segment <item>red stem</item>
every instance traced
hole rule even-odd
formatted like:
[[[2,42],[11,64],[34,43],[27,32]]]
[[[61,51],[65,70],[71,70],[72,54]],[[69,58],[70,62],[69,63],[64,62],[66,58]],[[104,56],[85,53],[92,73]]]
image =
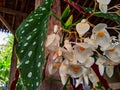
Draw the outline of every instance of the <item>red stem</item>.
[[[108,84],[107,80],[105,80],[103,76],[101,76],[99,72],[98,67],[96,64],[93,64],[92,68],[98,77],[103,86],[104,86],[105,90],[108,90],[110,88]]]

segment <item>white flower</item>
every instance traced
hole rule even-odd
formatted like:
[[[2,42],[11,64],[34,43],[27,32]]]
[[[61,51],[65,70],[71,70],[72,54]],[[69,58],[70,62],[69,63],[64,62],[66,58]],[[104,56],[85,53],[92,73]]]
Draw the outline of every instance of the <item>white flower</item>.
[[[90,28],[90,26],[88,22],[87,22],[84,18],[81,22],[76,25],[76,29],[79,35],[79,37],[82,37]]]
[[[77,60],[78,61],[81,63],[85,63],[86,60],[93,54],[92,50],[93,50],[92,46],[86,43],[77,43],[74,47],[74,53],[75,57]]]
[[[78,63],[74,64],[71,63],[69,66],[68,73],[72,78],[77,78],[81,76],[82,76],[83,72],[83,67],[79,64]]]
[[[107,13],[108,5],[109,4],[111,0],[97,0],[97,1],[99,4],[99,8],[101,12],[106,13]]]
[[[102,47],[100,48],[104,51],[107,50],[107,49],[111,44],[110,40],[111,42],[110,36],[108,32],[105,28],[107,28],[107,25],[103,23],[100,23],[98,24],[93,28],[92,33],[92,37],[96,42],[95,43],[100,46]]]

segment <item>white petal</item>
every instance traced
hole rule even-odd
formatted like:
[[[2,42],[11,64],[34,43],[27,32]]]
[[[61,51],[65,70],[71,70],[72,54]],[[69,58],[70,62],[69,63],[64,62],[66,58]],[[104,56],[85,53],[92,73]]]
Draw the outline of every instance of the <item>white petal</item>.
[[[93,70],[91,68],[91,73],[89,75],[89,79],[94,85],[95,87],[96,85],[99,80],[97,76]]]
[[[75,87],[77,88],[82,81],[82,77],[78,77],[80,78],[76,80],[76,84]]]
[[[89,83],[88,76],[84,74],[84,76],[83,74],[84,80],[87,86]]]
[[[107,28],[107,24],[103,23],[100,23],[98,24],[94,27],[92,31],[95,32],[96,31],[100,31],[106,28]]]
[[[55,34],[58,30],[58,25],[54,25],[54,32]]]
[[[86,60],[85,65],[87,67],[91,67],[94,63],[94,58],[90,57]]]
[[[100,64],[98,65],[100,74],[102,77],[104,73],[104,66]]]
[[[120,46],[118,45],[113,48],[106,51],[105,50],[105,55],[110,59],[112,59],[110,60],[116,63],[119,63],[120,61]]]
[[[110,36],[108,32],[106,31],[108,30],[103,29],[103,30],[96,32],[95,36],[96,44],[100,45],[101,46],[101,50],[105,51],[106,50],[110,47],[111,43],[110,44],[111,39],[110,41]]]
[[[90,28],[89,24],[86,22],[81,22],[76,25],[76,29],[80,37],[84,35]]]
[[[113,76],[114,72],[114,66],[107,66],[106,69],[106,73],[109,78],[111,78]]]
[[[68,77],[67,75],[63,75],[63,77],[61,74],[61,80],[63,85],[65,85],[67,81]]]
[[[98,0],[96,1],[102,4],[109,4],[111,0]]]
[[[99,8],[102,13],[107,13],[108,6],[105,4],[99,4]]]

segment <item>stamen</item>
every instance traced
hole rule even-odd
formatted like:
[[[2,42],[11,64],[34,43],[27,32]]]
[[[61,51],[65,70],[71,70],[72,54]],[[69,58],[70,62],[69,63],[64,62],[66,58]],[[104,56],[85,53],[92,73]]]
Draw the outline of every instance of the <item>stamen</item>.
[[[82,52],[83,50],[84,52],[85,48],[81,46],[79,48]]]
[[[71,68],[73,68],[73,71],[77,72],[79,69],[78,65],[75,65]]]
[[[99,37],[103,37],[104,36],[104,32],[100,31],[101,32],[98,32],[97,36]]]
[[[58,68],[59,69],[61,65],[62,64],[58,63],[56,64],[56,68]]]
[[[113,48],[107,51],[112,52],[116,49]]]

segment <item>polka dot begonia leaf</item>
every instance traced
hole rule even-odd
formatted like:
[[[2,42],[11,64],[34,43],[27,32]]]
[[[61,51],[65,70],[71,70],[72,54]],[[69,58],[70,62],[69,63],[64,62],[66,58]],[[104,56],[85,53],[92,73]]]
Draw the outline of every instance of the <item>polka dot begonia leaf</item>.
[[[44,42],[46,38],[46,36],[48,24],[49,19],[50,15],[50,9],[52,2],[52,0],[44,0],[44,3],[34,11],[26,18],[18,28],[16,32],[16,37],[18,41],[18,45],[16,47],[16,53],[20,61],[20,63],[19,68],[22,80],[24,85],[24,89],[27,90],[37,90],[42,81],[42,74],[44,67],[46,59],[45,57],[45,53]]]

